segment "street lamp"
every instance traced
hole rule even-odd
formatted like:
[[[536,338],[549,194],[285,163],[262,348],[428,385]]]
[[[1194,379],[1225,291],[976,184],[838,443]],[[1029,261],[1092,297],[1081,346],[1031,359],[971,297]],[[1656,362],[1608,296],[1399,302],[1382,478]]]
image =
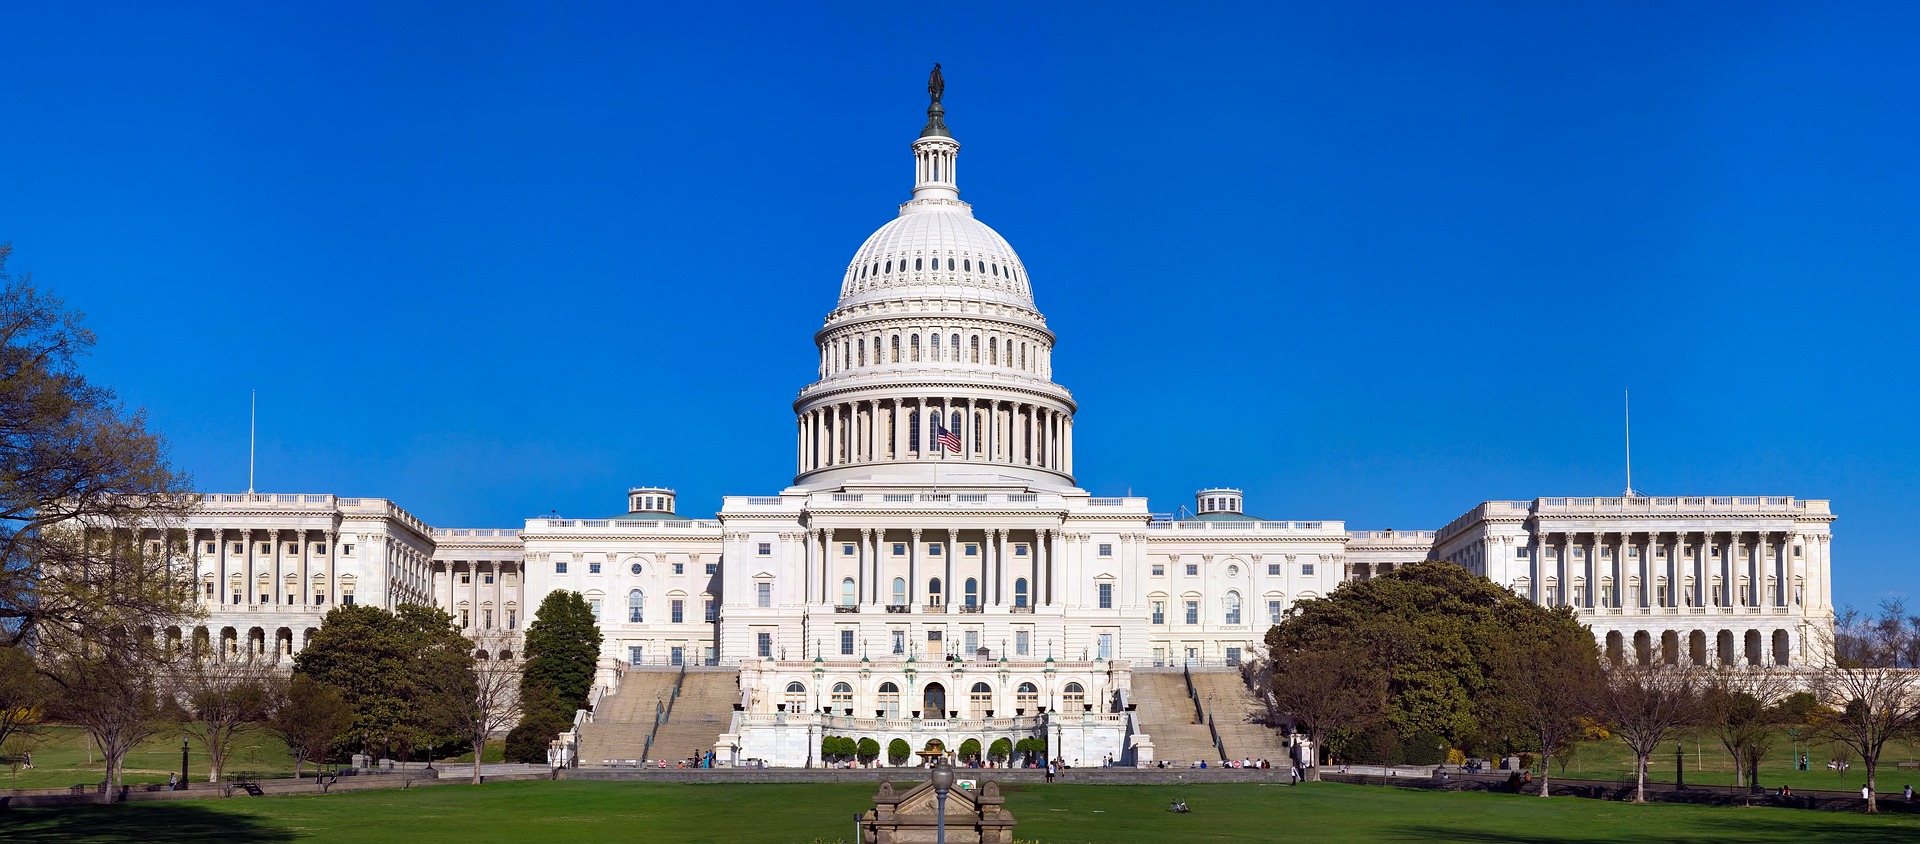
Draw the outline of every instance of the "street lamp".
[[[936,844],[944,844],[945,824],[945,802],[955,780],[955,774],[949,762],[943,757],[937,762],[932,771],[930,780],[936,793],[938,814]]]
[[[1676,790],[1684,790],[1684,754],[1682,742],[1676,741]]]
[[[425,771],[429,773],[434,772],[433,763],[434,749],[434,745],[430,743]]]
[[[188,788],[188,765],[189,743],[188,738],[183,736],[182,745],[182,759],[180,780],[178,786],[179,790],[184,790]]]

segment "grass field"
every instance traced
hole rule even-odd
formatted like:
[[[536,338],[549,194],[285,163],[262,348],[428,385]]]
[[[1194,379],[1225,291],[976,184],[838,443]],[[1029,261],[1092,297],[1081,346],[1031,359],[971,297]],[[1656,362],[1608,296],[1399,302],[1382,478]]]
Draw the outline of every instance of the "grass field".
[[[1804,739],[1798,742],[1783,732],[1779,734],[1761,766],[1761,783],[1769,788],[1785,784],[1800,790],[1816,789],[1857,792],[1865,780],[1865,768],[1855,756],[1849,769],[1843,773],[1827,770],[1826,763],[1843,752],[1822,741],[1809,746]],[[1632,777],[1634,759],[1624,743],[1618,740],[1583,742],[1568,768],[1566,776],[1602,779],[1623,779]],[[1692,735],[1684,738],[1686,781],[1693,784],[1735,784],[1733,759],[1710,733],[1696,741]],[[1895,767],[1898,761],[1920,761],[1920,742],[1893,742],[1885,749],[1877,782],[1882,793],[1898,792],[1901,786],[1910,783],[1920,790],[1920,770],[1902,772]],[[1652,757],[1648,780],[1671,783],[1674,779],[1674,742],[1669,741]],[[1794,763],[1795,746],[1810,756],[1810,771],[1798,771]],[[1552,772],[1555,777],[1562,776],[1561,766],[1556,762]]]
[[[0,763],[0,788],[53,788],[101,781],[105,767],[87,735],[78,727],[50,726],[42,728],[22,747],[32,753],[33,768]],[[267,730],[256,727],[243,732],[234,746],[224,772],[249,771],[264,777],[291,777],[294,766],[283,742]],[[182,733],[170,730],[141,745],[126,761],[126,782],[134,785],[167,781],[168,775],[179,771]],[[190,743],[189,772],[194,782],[206,782],[209,760],[204,748],[197,741]],[[503,759],[504,741],[489,742],[484,761],[497,762]],[[438,756],[435,761],[472,762],[471,751],[450,760]],[[304,771],[311,773],[315,767],[309,762]]]
[[[836,842],[853,836],[853,814],[870,807],[873,783],[797,784],[674,784],[582,782],[529,782],[312,796],[128,804],[0,813],[0,837],[11,842],[314,842],[382,840],[484,842]],[[1920,841],[1920,817],[1855,815],[1827,812],[1610,803],[1585,799],[1435,792],[1317,783],[1296,787],[1256,784],[1178,786],[1040,785],[1008,787],[1006,804],[1018,821],[1017,838],[1049,844],[1124,844],[1128,842],[1256,842],[1308,838],[1319,841],[1442,840],[1661,844],[1710,840],[1804,844],[1865,844]],[[1179,816],[1164,810],[1174,796],[1187,801],[1193,813]]]

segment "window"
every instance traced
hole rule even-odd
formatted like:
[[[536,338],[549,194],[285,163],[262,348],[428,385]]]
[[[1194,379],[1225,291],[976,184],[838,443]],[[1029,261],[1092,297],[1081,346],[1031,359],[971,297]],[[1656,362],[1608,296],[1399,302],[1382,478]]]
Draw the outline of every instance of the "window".
[[[1103,543],[1098,545],[1098,555],[1102,557],[1108,557],[1112,556],[1112,544]]]
[[[460,627],[464,629],[471,626],[470,611],[467,609],[460,609]]]
[[[892,581],[893,604],[897,606],[904,606],[907,602],[907,595],[906,582],[904,578],[897,577]]]
[[[1802,546],[1796,545],[1794,548],[1794,557],[1798,558],[1802,556]]]
[[[1102,633],[1098,635],[1097,646],[1097,657],[1104,660],[1112,658],[1113,646],[1113,634],[1109,633]]]
[[[205,584],[205,593],[207,598],[212,598],[214,595],[215,584],[210,582]]]
[[[672,573],[675,575],[680,575],[684,574],[684,563],[677,562],[672,564]]]
[[[344,605],[351,606],[355,604],[355,595],[351,592],[347,592],[342,595],[342,601]]]
[[[629,623],[644,623],[644,598],[642,590],[635,589],[630,591],[628,600],[629,618]]]
[[[965,545],[964,551],[965,556],[977,556],[979,552],[979,546],[976,544],[970,543]]]
[[[969,658],[976,656],[979,649],[979,632],[976,628],[965,631],[965,653],[962,655]]]
[[[1160,564],[1154,564],[1151,568],[1151,575],[1156,577],[1160,576],[1164,576],[1164,565]]]
[[[462,571],[460,575],[459,581],[461,585],[471,585],[471,572]]]
[[[314,596],[314,603],[317,605],[323,605],[326,601],[326,595],[322,592],[316,592]]]
[[[1165,623],[1165,601],[1161,600],[1156,600],[1151,602],[1151,623],[1155,625],[1160,625]]]
[[[673,623],[684,623],[684,599],[672,599],[670,603],[670,621]]]
[[[800,712],[806,708],[806,689],[804,685],[798,682],[790,682],[786,688],[784,701],[786,705],[786,710],[790,712]]]
[[[1019,557],[1024,557],[1028,556],[1028,546],[1024,544],[1016,544],[1014,547],[1014,556]]]
[[[1069,711],[1080,711],[1085,704],[1085,694],[1084,689],[1078,682],[1072,682],[1067,684],[1063,690],[1062,700],[1064,708]]]
[[[1185,575],[1190,577],[1194,576],[1198,576],[1198,564],[1185,564]]]
[[[854,543],[844,543],[842,547],[843,551],[843,556],[854,556],[856,552]]]
[[[704,568],[705,574],[708,575],[713,575],[717,574],[718,568],[718,563],[707,563]]]
[[[1030,632],[1023,630],[1015,631],[1015,656],[1025,656],[1029,655],[1030,649]]]
[[[892,554],[895,556],[904,556],[907,554],[906,545],[903,543],[892,543]]]
[[[991,687],[983,682],[977,682],[971,687],[969,695],[970,712],[977,716],[984,717],[986,711],[993,708]]]
[[[510,608],[507,612],[507,623],[506,627],[509,631],[517,628],[517,610]]]
[[[566,574],[568,571],[568,563],[565,561],[555,561],[555,570],[556,574]]]
[[[1199,622],[1199,601],[1195,600],[1189,600],[1184,602],[1185,612],[1185,623],[1189,625],[1197,625]]]
[[[767,608],[771,607],[771,582],[759,582],[755,584],[756,590],[756,606],[762,608]]]
[[[1038,704],[1037,686],[1030,682],[1022,682],[1016,690],[1016,706],[1022,711],[1036,711]]]
[[[1267,603],[1268,616],[1271,624],[1278,624],[1282,622],[1283,608],[1283,602],[1279,600],[1269,600]]]
[[[1239,577],[1239,569],[1237,565],[1229,565],[1226,570],[1226,575],[1230,578]]]
[[[857,603],[856,586],[854,579],[850,578],[844,578],[841,585],[842,589],[841,602],[842,606],[852,606]]]
[[[945,655],[943,630],[931,629],[927,631],[927,655],[929,659],[939,659]]]
[[[1236,625],[1241,623],[1241,598],[1237,592],[1228,592],[1224,600],[1224,609],[1225,623]]]
[[[482,625],[483,629],[490,630],[493,628],[493,621],[494,613],[492,609],[482,609],[482,615],[483,621]]]
[[[703,620],[708,623],[717,622],[717,605],[713,598],[703,598]]]
[[[879,689],[878,699],[880,710],[880,717],[887,718],[898,718],[900,697],[898,686],[891,681],[882,683]]]
[[[644,646],[628,646],[628,663],[635,665],[644,664]]]
[[[763,542],[757,544],[757,553],[761,556],[771,556],[771,543]]]
[[[1028,582],[1026,578],[1017,578],[1015,582],[1014,591],[1014,607],[1028,607]]]
[[[680,666],[684,664],[684,660],[685,650],[684,646],[672,646],[670,649],[670,664],[676,666]]]
[[[1315,572],[1315,563],[1302,563],[1302,576],[1314,576]]]
[[[855,631],[852,629],[842,629],[840,632],[840,651],[841,655],[851,656],[854,652],[854,647]]]
[[[929,543],[929,556],[942,556],[942,543]]]
[[[602,562],[589,562],[589,574],[598,574],[602,573]]]
[[[978,584],[976,579],[970,577],[964,583],[964,605],[968,607],[973,607],[978,605]]]
[[[930,579],[928,587],[928,606],[941,606],[943,602],[942,599],[942,582],[940,578],[936,577]]]
[[[596,623],[602,621],[602,600],[598,598],[589,599],[589,603],[592,617]]]
[[[844,713],[852,707],[852,689],[849,683],[839,682],[833,686],[831,694],[831,702],[833,707],[841,709]]]
[[[1237,667],[1241,664],[1242,650],[1240,647],[1226,647],[1226,660],[1229,666]]]
[[[1102,582],[1097,585],[1098,603],[1098,608],[1105,609],[1111,609],[1113,606],[1113,584],[1109,582]]]
[[[495,580],[495,575],[491,570],[483,574],[483,584],[488,585],[494,584]]]
[[[901,655],[905,654],[906,646],[906,632],[903,630],[891,630],[890,642],[891,640],[891,653],[894,655]]]
[[[1268,564],[1267,569],[1267,574],[1270,576],[1281,576],[1281,564]]]
[[[630,572],[634,575],[638,575],[642,573],[642,565],[637,562],[630,564]]]
[[[763,658],[770,658],[772,655],[772,634],[769,632],[756,632],[756,651],[758,655]]]

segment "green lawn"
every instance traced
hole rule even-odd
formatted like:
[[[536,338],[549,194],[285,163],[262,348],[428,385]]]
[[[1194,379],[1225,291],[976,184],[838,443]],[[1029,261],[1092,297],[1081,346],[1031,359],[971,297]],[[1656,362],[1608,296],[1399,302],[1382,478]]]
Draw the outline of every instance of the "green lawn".
[[[25,746],[32,756],[33,768],[0,765],[0,788],[39,788],[62,787],[84,782],[99,782],[104,776],[104,764],[85,733],[77,727],[47,726]],[[282,741],[268,731],[255,727],[241,733],[226,764],[227,771],[250,770],[265,776],[292,776],[293,764]],[[179,773],[182,733],[170,731],[154,738],[130,753],[125,765],[128,784],[166,782],[169,773]],[[205,782],[208,771],[208,759],[204,747],[194,741],[189,752],[189,772],[195,782]]]
[[[1809,746],[1804,739],[1796,745],[1810,756],[1810,771],[1797,771],[1794,761],[1795,740],[1781,732],[1762,764],[1760,780],[1765,787],[1776,787],[1783,784],[1802,790],[1815,789],[1857,792],[1865,781],[1865,769],[1856,756],[1845,774],[1826,769],[1827,762],[1841,753],[1824,741]],[[1625,744],[1616,739],[1582,743],[1567,770],[1567,776],[1602,779],[1623,779],[1632,777],[1634,757]],[[1691,736],[1684,737],[1686,781],[1693,784],[1735,784],[1733,761],[1715,737],[1708,733],[1697,741]],[[1920,742],[1894,742],[1885,750],[1877,782],[1881,793],[1893,793],[1909,782],[1920,790],[1920,771],[1898,771],[1897,761],[1920,761]],[[1651,782],[1673,782],[1675,765],[1674,742],[1668,740],[1652,758],[1649,776]],[[1561,765],[1555,763],[1552,774],[1557,777],[1562,775]]]
[[[483,842],[836,842],[852,836],[852,815],[871,806],[872,783],[731,785],[579,782],[527,782],[314,796],[130,804],[49,810],[14,810],[0,815],[1,837],[14,842],[244,842],[385,840]],[[1309,837],[1320,841],[1469,840],[1484,842],[1691,842],[1711,839],[1802,844],[1920,841],[1920,817],[1614,803],[1582,799],[1434,792],[1318,783],[1297,787],[1257,784],[1173,786],[1034,785],[1008,787],[1008,807],[1018,820],[1017,838],[1049,844],[1108,842],[1262,842]],[[1173,796],[1186,800],[1194,812],[1175,816],[1163,808]]]

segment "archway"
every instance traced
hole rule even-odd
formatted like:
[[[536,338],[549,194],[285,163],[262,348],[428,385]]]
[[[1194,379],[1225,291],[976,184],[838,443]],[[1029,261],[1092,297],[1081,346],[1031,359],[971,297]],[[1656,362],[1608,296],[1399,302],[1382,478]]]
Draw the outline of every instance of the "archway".
[[[1693,665],[1703,667],[1708,664],[1707,643],[1704,631],[1696,630],[1689,633],[1689,655]]]
[[[936,682],[927,684],[923,693],[923,717],[936,719],[946,717],[947,711],[947,702],[945,690],[942,684]]]
[[[1678,666],[1681,653],[1679,642],[1679,634],[1675,631],[1670,630],[1662,632],[1661,643],[1662,658],[1665,664]]]
[[[1772,636],[1772,652],[1774,664],[1780,666],[1787,666],[1791,664],[1790,653],[1790,638],[1787,630],[1774,630]]]
[[[1763,636],[1758,630],[1750,630],[1745,633],[1744,640],[1746,664],[1750,666],[1757,667],[1763,664]]]
[[[1727,630],[1721,630],[1716,637],[1717,663],[1724,666],[1730,666],[1734,664],[1736,658],[1733,632]]]
[[[1618,664],[1623,661],[1623,635],[1618,631],[1611,631],[1606,634],[1605,655],[1609,663]]]
[[[1651,665],[1653,656],[1652,649],[1653,649],[1651,635],[1646,631],[1639,631],[1634,634],[1634,646],[1636,663],[1642,666]]]

